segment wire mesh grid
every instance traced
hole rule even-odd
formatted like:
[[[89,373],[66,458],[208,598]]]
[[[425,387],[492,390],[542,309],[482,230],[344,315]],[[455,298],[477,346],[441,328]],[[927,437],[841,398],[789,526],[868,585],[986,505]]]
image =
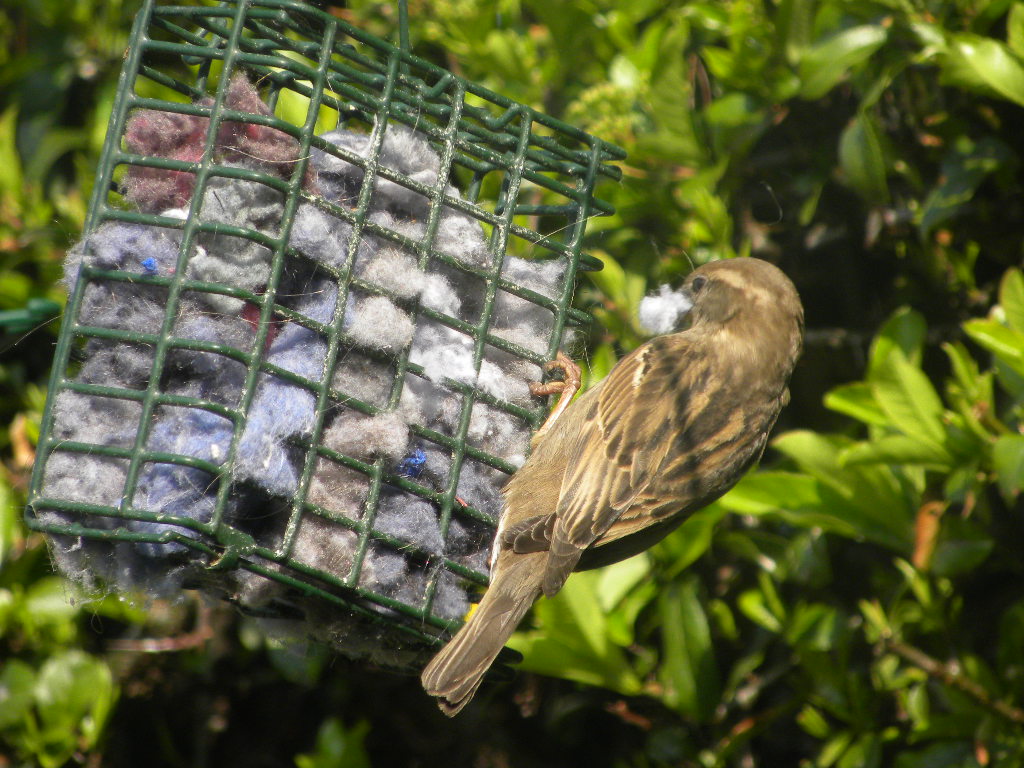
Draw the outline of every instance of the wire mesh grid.
[[[284,615],[297,604],[306,621],[329,612],[369,620],[395,642],[434,643],[461,618],[437,607],[444,585],[487,585],[485,557],[497,515],[493,499],[460,497],[460,481],[469,466],[506,478],[518,461],[471,435],[478,409],[515,423],[527,436],[543,416],[542,404],[508,397],[476,380],[495,358],[537,373],[562,343],[566,329],[588,319],[570,305],[576,270],[600,267],[580,249],[588,218],[612,211],[592,194],[599,178],[617,179],[621,150],[454,75],[306,4],[289,0],[263,0],[193,7],[163,6],[149,0],[135,21],[85,229],[156,233],[172,256],[163,262],[138,245],[133,266],[102,259],[98,240],[84,240],[58,346],[29,497],[28,525],[52,535],[55,550],[92,552],[114,560],[100,578],[138,584],[137,571],[175,572],[178,586],[200,585],[270,615]],[[308,422],[281,441],[294,482],[284,489],[239,470],[267,381],[310,403]],[[400,346],[359,342],[352,315],[374,299],[397,309],[389,316],[462,338],[473,376],[437,376],[408,339]],[[406,459],[348,451],[324,439],[344,413],[369,420],[399,411],[410,388],[436,387],[448,420],[409,417]],[[441,274],[462,296],[447,307],[402,290],[403,274],[375,280],[359,268],[368,250],[406,253],[411,275]],[[430,504],[440,547],[381,523],[381,505],[397,495]],[[273,195],[273,226],[254,226],[249,219],[207,215],[215,199],[247,184]],[[155,467],[197,485],[203,513],[144,503]],[[194,266],[225,242],[230,251],[262,254],[248,279],[218,281]],[[336,259],[319,258],[300,242],[302,216],[325,216],[344,232]],[[196,305],[232,317],[251,339],[183,333],[183,319]],[[223,443],[196,452],[156,437],[171,417],[195,421],[198,431],[223,431]],[[316,339],[318,373],[284,363],[273,352],[285,328]],[[546,318],[532,343],[495,327],[509,302],[524,302]],[[316,491],[322,466],[358,479],[358,501],[334,506]],[[320,539],[344,535],[346,557],[302,557],[303,529]],[[121,439],[61,427],[75,408],[95,411]],[[220,579],[227,572],[277,585],[269,599],[247,600]],[[401,579],[416,590],[384,588],[365,572],[383,572],[383,552],[402,558]],[[356,359],[380,372],[377,397],[339,373]],[[213,397],[201,381],[228,366],[239,372],[233,398]],[[473,259],[445,240],[455,220],[487,246]],[[331,291],[326,315],[293,300],[298,283]],[[428,157],[429,172],[412,170],[392,158],[396,141]],[[520,266],[560,265],[544,286],[508,269],[515,259]],[[105,354],[106,371],[146,366],[134,385],[127,374],[86,376],[87,365]],[[426,454],[443,453],[445,469],[432,483],[414,470]],[[477,531],[472,553],[457,557],[451,544],[454,529]],[[221,369],[191,371],[198,383],[178,387],[187,360],[216,360]],[[255,85],[266,109],[237,96],[239,72]],[[96,560],[56,557],[66,571],[97,570]],[[116,481],[97,495],[81,477],[104,474]],[[340,163],[348,174],[328,195],[329,168]],[[160,307],[150,326],[131,313],[143,304]],[[263,153],[287,144],[285,158],[245,157],[245,148]],[[101,318],[93,311],[97,294],[119,306]],[[174,152],[166,126],[193,135]],[[228,158],[219,140],[230,133],[235,155]],[[148,141],[131,140],[141,125],[151,131]]]

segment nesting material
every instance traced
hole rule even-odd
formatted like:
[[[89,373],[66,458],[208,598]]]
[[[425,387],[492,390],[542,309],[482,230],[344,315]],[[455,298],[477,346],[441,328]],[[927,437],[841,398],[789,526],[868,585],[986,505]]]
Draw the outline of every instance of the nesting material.
[[[454,204],[462,198],[444,176],[438,154],[420,134],[394,123],[380,135],[337,130],[320,137],[343,156],[314,147],[302,186],[321,195],[326,205],[301,201],[291,222],[285,221],[285,195],[264,184],[215,173],[197,195],[194,173],[130,166],[123,193],[139,210],[162,213],[166,226],[107,222],[70,250],[64,272],[69,289],[83,282],[74,323],[153,335],[141,340],[89,339],[76,382],[123,389],[123,398],[62,390],[53,407],[55,435],[75,443],[131,449],[146,430],[134,488],[128,484],[128,458],[55,450],[46,464],[42,492],[50,499],[105,505],[112,511],[76,519],[88,527],[131,534],[118,544],[84,537],[54,537],[55,559],[65,573],[89,584],[173,596],[183,583],[197,581],[250,608],[298,607],[306,621],[286,631],[328,638],[351,654],[394,666],[410,662],[409,652],[380,625],[339,612],[248,569],[207,572],[211,558],[196,546],[219,547],[217,530],[231,528],[255,542],[245,562],[274,574],[285,574],[356,601],[352,587],[399,603],[410,612],[365,599],[365,609],[427,628],[426,616],[454,621],[465,614],[474,588],[448,568],[453,563],[485,573],[491,540],[506,474],[429,438],[439,433],[517,467],[528,453],[529,424],[510,410],[534,407],[527,384],[543,373],[535,363],[467,332],[479,319],[494,258],[481,223]],[[564,294],[565,263],[535,262],[509,256],[504,262],[489,328],[493,337],[543,357],[557,347],[552,310],[538,303]],[[212,141],[214,159],[222,165],[290,179],[299,145],[289,134],[240,121],[224,121]],[[139,111],[130,118],[124,143],[132,152],[198,163],[209,145],[207,117]],[[236,75],[225,96],[225,108],[262,116],[271,114],[249,82]],[[366,179],[365,164],[378,146],[380,165],[409,180]],[[190,399],[158,402],[144,425],[142,394]],[[160,370],[153,369],[164,328],[172,332]],[[169,301],[175,279],[199,282]],[[52,522],[72,519],[58,507],[39,516]],[[361,195],[370,205],[362,221],[352,211]],[[202,225],[185,238],[185,217]],[[457,497],[444,516],[439,499]]]
[[[181,114],[151,110],[136,110],[128,121],[124,139],[127,150],[138,155],[175,160],[188,163],[198,163],[203,159],[210,122],[206,115]],[[287,179],[295,167],[299,147],[298,140],[276,129],[246,122],[224,120],[214,138],[213,154],[215,158],[228,161],[241,160],[268,174]],[[154,212],[187,205],[194,194],[196,176],[192,170],[168,170],[134,163],[128,169],[123,184],[124,196],[142,211]],[[230,80],[223,103],[225,109],[269,117],[273,112],[262,101],[257,90],[243,74],[237,72]],[[194,105],[206,113],[213,106],[214,100],[206,98]],[[309,190],[314,188],[312,170],[308,170],[303,183]]]
[[[679,324],[692,306],[691,298],[680,291],[673,291],[668,285],[661,285],[657,292],[644,298],[641,302],[638,315],[641,327],[653,334],[663,334],[672,332],[679,329]]]

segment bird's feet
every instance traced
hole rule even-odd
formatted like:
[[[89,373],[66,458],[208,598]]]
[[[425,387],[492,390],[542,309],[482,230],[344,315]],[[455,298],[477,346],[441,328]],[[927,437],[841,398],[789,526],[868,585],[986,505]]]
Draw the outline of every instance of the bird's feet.
[[[535,446],[569,405],[581,385],[581,370],[572,360],[559,350],[555,360],[549,361],[545,366],[546,371],[561,370],[563,374],[563,380],[545,383],[531,382],[529,388],[532,395],[537,396],[545,396],[553,394],[560,394],[559,398],[546,420],[535,433],[531,441],[531,445]]]

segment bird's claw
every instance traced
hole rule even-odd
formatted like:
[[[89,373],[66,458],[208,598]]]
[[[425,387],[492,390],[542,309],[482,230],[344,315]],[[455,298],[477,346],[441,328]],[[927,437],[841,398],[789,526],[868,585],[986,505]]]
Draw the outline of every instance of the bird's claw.
[[[553,381],[548,383],[534,382],[530,382],[528,386],[531,395],[537,397],[546,396],[563,392],[566,386],[565,381]]]
[[[581,385],[581,372],[579,366],[560,350],[555,359],[548,362],[543,367],[547,370],[562,370],[564,380],[545,383],[531,382],[529,388],[532,395],[537,396],[544,396],[554,394],[561,395],[545,421],[533,436],[531,443],[535,445],[550,428],[561,414],[566,409]]]
[[[574,393],[578,390],[581,384],[581,370],[564,352],[558,351],[555,359],[546,362],[543,368],[547,371],[561,370],[563,374],[563,380],[544,383],[538,382],[529,382],[530,393],[535,396],[544,396],[563,392],[570,387]]]

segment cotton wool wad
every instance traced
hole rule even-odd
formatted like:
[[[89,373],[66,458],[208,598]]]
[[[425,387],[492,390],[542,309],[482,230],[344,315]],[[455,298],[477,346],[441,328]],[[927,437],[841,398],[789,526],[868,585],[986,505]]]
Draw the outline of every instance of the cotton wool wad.
[[[380,124],[379,162],[402,176],[444,193],[432,237],[427,234],[432,200],[396,182],[378,177],[363,222],[352,216],[377,134],[335,129],[311,153],[300,200],[288,230],[283,265],[275,264],[272,242],[285,235],[285,195],[266,184],[214,173],[199,190],[191,173],[131,167],[121,190],[138,210],[159,214],[167,226],[107,220],[69,251],[64,271],[69,291],[82,282],[76,322],[84,327],[149,333],[143,342],[94,334],[83,347],[74,390],[61,391],[54,404],[54,433],[70,443],[121,448],[115,455],[54,451],[43,468],[43,497],[109,508],[76,515],[60,507],[36,511],[41,522],[134,533],[132,541],[53,535],[53,559],[64,573],[90,588],[174,598],[193,586],[273,617],[267,627],[278,634],[324,638],[349,655],[393,667],[411,666],[422,650],[393,631],[394,624],[413,620],[385,603],[421,607],[430,595],[432,614],[447,620],[461,619],[475,590],[465,572],[484,573],[507,473],[459,449],[456,441],[508,468],[522,465],[529,447],[531,402],[528,384],[543,376],[536,362],[475,339],[470,330],[484,313],[488,273],[552,300],[564,293],[568,262],[504,256],[500,273],[482,224],[459,205],[460,193],[441,173],[440,157],[423,136],[398,123]],[[299,153],[296,140],[271,128],[223,122],[215,140],[220,166],[286,178]],[[129,119],[125,142],[136,151],[174,158],[201,158],[208,119],[139,110]],[[552,310],[498,287],[490,315],[490,334],[542,356],[555,334]],[[361,610],[344,612],[289,587],[277,575],[332,588]],[[226,95],[230,108],[270,115],[247,79],[235,76]],[[213,548],[213,533],[228,527],[245,543],[239,553]],[[190,239],[175,224],[191,217],[203,225]],[[155,393],[155,408],[143,419],[143,393]],[[445,493],[456,498],[450,516],[441,513]],[[159,335],[168,326],[171,338],[160,353]],[[329,329],[341,330],[332,350]],[[374,612],[395,621],[370,621]]]

